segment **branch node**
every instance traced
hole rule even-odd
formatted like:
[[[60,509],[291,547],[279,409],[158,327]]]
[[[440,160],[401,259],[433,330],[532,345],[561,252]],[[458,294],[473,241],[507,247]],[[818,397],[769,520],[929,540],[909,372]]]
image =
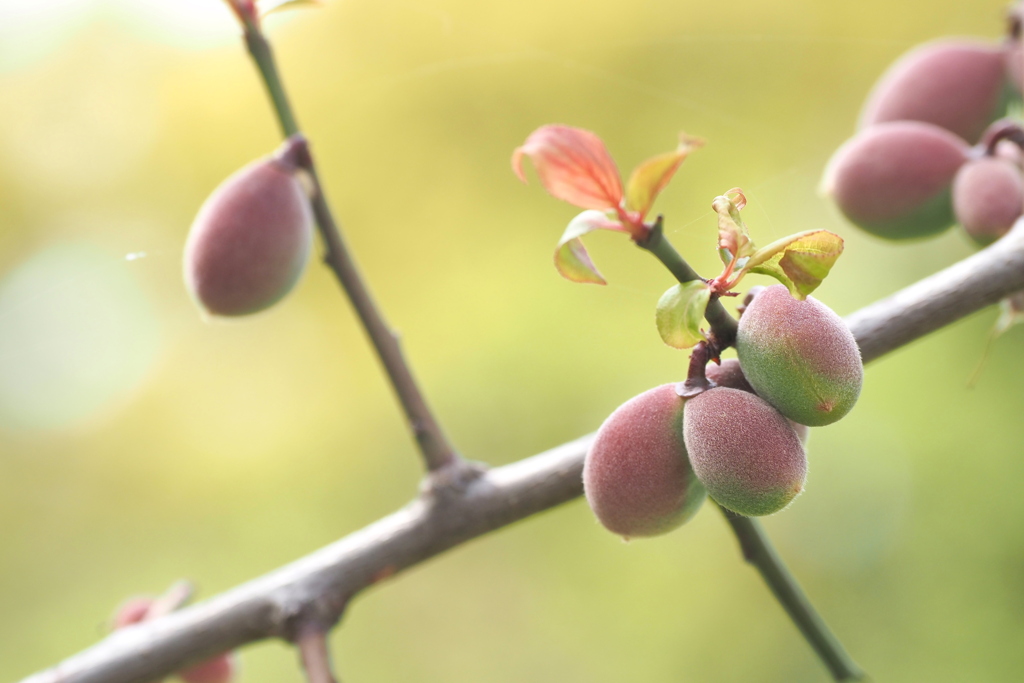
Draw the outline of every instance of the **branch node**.
[[[472,483],[476,481],[488,471],[488,466],[483,463],[468,461],[460,457],[456,457],[444,465],[429,472],[423,479],[420,487],[421,495],[435,501],[447,499],[463,495]]]
[[[333,671],[327,637],[329,629],[324,628],[315,622],[311,622],[304,625],[298,632],[295,642],[299,652],[302,665],[309,683],[339,683]]]

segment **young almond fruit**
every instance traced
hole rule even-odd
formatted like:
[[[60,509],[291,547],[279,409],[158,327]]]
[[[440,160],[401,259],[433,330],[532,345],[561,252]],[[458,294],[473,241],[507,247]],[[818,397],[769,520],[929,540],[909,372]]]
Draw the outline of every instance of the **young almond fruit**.
[[[800,440],[787,419],[770,405],[753,393],[725,387],[715,387],[687,400],[684,416],[684,439],[694,471],[713,499],[722,506],[741,515],[756,516],[771,514],[785,508],[803,489],[807,467],[806,455]]]
[[[896,121],[875,124],[860,132],[841,146],[829,161],[822,184],[823,192],[832,198],[846,218],[863,229],[880,237],[895,240],[925,237],[940,233],[954,223],[950,194],[953,177],[969,157],[969,146],[963,140],[947,130],[929,123],[916,121]]]
[[[987,125],[999,116],[1004,105],[1004,92],[1008,81],[1006,50],[998,44],[946,39],[918,46],[895,62],[876,85],[868,99],[861,114],[860,127],[864,128],[881,122],[907,120],[927,122],[941,127],[970,142],[976,142]]]
[[[829,308],[812,297],[802,301],[793,298],[784,285],[773,285],[760,292],[747,307],[740,319],[737,331],[736,347],[745,377],[758,395],[789,419],[807,426],[827,425],[839,420],[851,410],[860,394],[863,378],[863,368],[858,344],[844,321]]]
[[[199,305],[209,314],[217,316],[241,316],[264,310],[284,297],[297,282],[307,261],[312,241],[312,217],[308,196],[300,177],[299,159],[307,152],[305,139],[294,135],[274,155],[253,162],[226,179],[204,203],[194,221],[186,243],[184,261],[184,275],[187,288]]]
[[[668,532],[686,522],[699,508],[707,494],[689,464],[682,431],[684,401],[676,392],[676,384],[665,384],[638,395],[616,409],[601,426],[585,460],[583,475],[585,495],[598,520],[609,530],[625,538],[652,536]]]

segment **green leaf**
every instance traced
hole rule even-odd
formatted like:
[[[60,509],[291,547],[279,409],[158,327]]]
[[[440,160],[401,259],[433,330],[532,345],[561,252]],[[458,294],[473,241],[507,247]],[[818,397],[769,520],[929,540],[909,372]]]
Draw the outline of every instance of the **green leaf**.
[[[656,324],[662,339],[669,346],[680,349],[689,348],[706,339],[700,328],[711,293],[707,284],[699,279],[685,283],[677,284],[665,292],[658,302],[656,314]]]
[[[559,273],[568,280],[579,283],[608,284],[596,268],[583,245],[580,237],[595,230],[603,229],[624,232],[629,232],[622,224],[608,217],[602,210],[588,210],[579,214],[569,223],[558,244],[555,254],[555,265]]]
[[[311,6],[323,6],[323,0],[264,0],[258,3],[261,16],[265,16],[275,12]]]
[[[795,298],[802,300],[817,288],[828,274],[844,248],[844,241],[838,236],[826,230],[801,232],[776,241],[754,253],[744,267],[744,271],[772,276],[786,286]]]
[[[735,259],[744,259],[754,253],[755,247],[749,236],[747,229],[740,215],[740,211],[746,204],[746,198],[740,188],[734,188],[715,198],[712,203],[712,207],[718,215],[718,225],[719,229],[718,246],[719,254],[724,264],[728,265]]]
[[[658,155],[647,160],[634,169],[628,182],[626,190],[626,205],[629,210],[638,212],[643,217],[648,213],[657,196],[669,182],[682,162],[690,153],[704,144],[701,139],[681,134],[679,144],[675,151]]]

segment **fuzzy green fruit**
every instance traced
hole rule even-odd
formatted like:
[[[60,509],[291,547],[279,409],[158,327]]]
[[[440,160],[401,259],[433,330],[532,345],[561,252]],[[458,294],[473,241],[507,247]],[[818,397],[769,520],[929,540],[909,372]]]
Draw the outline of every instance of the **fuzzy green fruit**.
[[[804,425],[819,426],[833,423],[847,414],[856,402],[863,382],[863,368],[859,348],[851,332],[842,319],[829,308],[812,297],[802,301],[794,300],[784,285],[773,285],[760,292],[748,306],[739,321],[736,346],[745,377],[756,392],[789,419]]]
[[[647,391],[622,404],[602,425],[586,457],[583,473],[585,495],[598,520],[610,531],[626,538],[652,536],[668,532],[691,518],[706,497],[706,492],[691,468],[684,443],[682,428],[684,401],[676,392],[676,384],[666,384]]]
[[[684,439],[694,471],[713,499],[725,508],[742,515],[757,516],[771,514],[784,508],[802,491],[806,477],[807,465],[806,456],[799,438],[785,417],[758,396],[741,390],[718,386],[687,400],[684,416]]]

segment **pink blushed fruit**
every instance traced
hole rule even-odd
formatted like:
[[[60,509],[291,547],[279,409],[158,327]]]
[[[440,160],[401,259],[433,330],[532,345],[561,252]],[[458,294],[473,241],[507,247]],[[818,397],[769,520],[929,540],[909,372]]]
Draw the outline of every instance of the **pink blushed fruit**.
[[[954,211],[958,221],[972,239],[982,246],[989,244],[1006,234],[1024,211],[1024,178],[1019,167],[1007,159],[996,157],[983,157],[969,162],[962,167],[954,179],[952,194]]]
[[[889,239],[903,239],[928,236],[940,233],[954,223],[950,195],[950,186],[957,171],[968,159],[969,147],[963,140],[942,128],[924,122],[901,121],[878,124],[860,132],[837,149],[826,169],[821,189],[833,198],[837,206],[850,221],[871,233]]]
[[[760,516],[774,513],[786,507],[803,489],[807,468],[806,456],[800,440],[784,416],[763,400],[752,393],[725,387],[715,387],[687,401],[684,417],[685,442],[694,471],[711,497],[723,507],[745,516]]]
[[[286,142],[276,155],[253,162],[226,179],[203,204],[193,224],[185,247],[184,272],[186,286],[194,298],[207,313],[219,316],[236,316],[254,313],[267,308],[283,298],[295,285],[308,259],[312,238],[312,217],[307,195],[299,176],[296,156],[305,151],[305,140],[293,138]]]
[[[1000,45],[960,40],[942,40],[916,47],[896,61],[885,73],[871,92],[861,114],[860,127],[865,128],[879,123],[893,121],[922,121],[939,126],[970,142],[976,142],[988,124],[1001,115],[1004,90],[1008,86],[1007,57]]]
[[[222,654],[178,672],[178,676],[186,683],[228,683],[234,678],[237,667],[236,658],[230,654]]]
[[[694,474],[688,459],[682,432],[684,401],[676,392],[676,384],[666,384],[647,391],[629,400],[613,412],[602,425],[586,457],[583,473],[584,488],[587,500],[598,519],[608,530],[626,538],[652,536],[667,532],[681,525],[695,513],[705,498],[705,490]]]

